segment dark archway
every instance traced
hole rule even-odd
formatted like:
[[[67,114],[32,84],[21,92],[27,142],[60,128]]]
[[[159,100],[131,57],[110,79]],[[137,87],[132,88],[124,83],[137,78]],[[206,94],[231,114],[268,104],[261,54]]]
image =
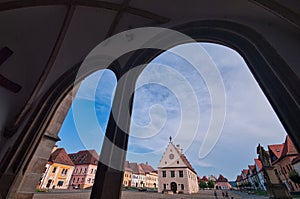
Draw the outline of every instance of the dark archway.
[[[300,149],[300,137],[296,135],[300,130],[300,112],[299,108],[300,94],[298,89],[299,79],[282,58],[262,36],[250,28],[241,24],[223,21],[201,21],[199,22],[193,22],[174,27],[175,29],[188,35],[199,41],[206,41],[218,43],[232,48],[242,55],[259,84],[272,105],[279,118],[294,142],[298,150]],[[19,138],[2,161],[5,163],[0,166],[1,171],[10,171],[14,175],[8,179],[2,178],[0,183],[12,184],[19,173],[24,174],[38,143],[39,143],[46,128],[46,123],[50,120],[62,99],[68,92],[71,88],[76,77],[78,66],[75,66],[61,77],[48,91],[45,95],[36,100],[23,123],[21,130],[24,137]],[[116,184],[115,191],[116,197],[120,195],[120,186],[122,178],[122,173],[118,173],[104,165],[98,171],[96,179],[97,184],[93,194],[99,198],[108,198],[111,190],[105,189],[104,184]],[[123,69],[116,68],[118,78],[132,67],[149,62],[162,51],[149,50],[139,51],[135,53]],[[111,116],[106,136],[115,144],[126,151],[128,138],[123,132],[118,130],[116,123]],[[127,89],[133,89],[134,85],[130,83],[118,91],[121,92]],[[113,155],[114,151],[111,151],[107,156]],[[6,195],[11,186],[7,186]],[[19,147],[24,150],[18,150]],[[136,81],[132,80],[133,84]],[[112,183],[117,181],[119,183]]]
[[[174,194],[175,193],[177,192],[177,186],[176,182],[171,182],[170,187],[171,185],[171,192],[172,190]]]

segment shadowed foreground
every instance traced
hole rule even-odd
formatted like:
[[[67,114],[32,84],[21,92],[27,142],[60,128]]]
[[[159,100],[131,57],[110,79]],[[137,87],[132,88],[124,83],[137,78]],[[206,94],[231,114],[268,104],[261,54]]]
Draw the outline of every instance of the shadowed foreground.
[[[202,190],[197,194],[188,195],[184,194],[176,194],[172,195],[157,193],[144,192],[124,191],[122,193],[122,199],[176,199],[182,199],[186,198],[191,199],[196,199],[202,198],[204,199],[215,198],[212,190]],[[33,198],[36,199],[49,199],[47,198],[56,199],[88,199],[90,196],[90,191],[63,192],[61,191],[62,192],[40,193],[36,193]],[[230,191],[229,194],[229,199],[233,198],[236,199],[267,199],[268,197],[249,195],[248,194],[235,191]],[[217,191],[219,199],[223,198],[221,192],[222,191]]]

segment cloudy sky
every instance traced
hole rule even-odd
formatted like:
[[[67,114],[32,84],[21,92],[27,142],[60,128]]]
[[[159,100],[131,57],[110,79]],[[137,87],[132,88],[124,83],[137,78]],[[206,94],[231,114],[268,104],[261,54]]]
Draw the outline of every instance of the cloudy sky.
[[[196,170],[199,176],[208,175],[217,175],[222,174],[231,180],[235,180],[236,176],[244,168],[253,163],[256,156],[256,147],[259,143],[264,146],[275,143],[283,143],[286,134],[275,114],[241,56],[234,51],[226,47],[214,44],[205,43],[197,44],[193,43],[178,46],[162,54],[153,60],[145,69],[138,80],[135,94],[128,153],[127,157],[128,161],[147,162],[157,167],[171,135],[175,144],[180,144],[188,159]],[[116,79],[111,71],[106,70],[94,73],[83,81],[59,134],[62,141],[58,142],[58,147],[64,147],[69,153],[85,149],[95,149],[100,151],[116,84]]]

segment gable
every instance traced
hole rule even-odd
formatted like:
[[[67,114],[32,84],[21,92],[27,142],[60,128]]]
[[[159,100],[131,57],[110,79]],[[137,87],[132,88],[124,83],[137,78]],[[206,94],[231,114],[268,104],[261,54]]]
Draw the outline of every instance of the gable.
[[[180,150],[179,146],[175,146],[172,142],[169,142],[169,143],[158,166],[158,168],[187,168],[191,170],[192,172],[196,173],[189,162],[186,157],[182,152],[181,154],[181,148]]]

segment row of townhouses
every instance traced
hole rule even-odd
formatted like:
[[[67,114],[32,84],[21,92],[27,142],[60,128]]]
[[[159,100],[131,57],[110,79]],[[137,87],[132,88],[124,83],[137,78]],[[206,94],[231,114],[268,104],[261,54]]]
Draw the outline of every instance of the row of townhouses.
[[[123,186],[127,187],[131,187],[150,188],[157,188],[158,184],[158,175],[157,170],[156,170],[151,166],[147,163],[146,164],[142,163],[140,164],[134,163],[136,162],[131,163],[127,160],[125,163],[124,171]]]
[[[296,149],[289,136],[286,136],[285,142],[280,144],[276,144],[268,145],[268,152],[270,159],[271,164],[274,168],[274,172],[280,180],[287,188],[291,192],[300,192],[300,183],[299,179],[300,169],[300,158],[299,154]],[[240,175],[237,176],[236,182],[238,187],[244,187],[256,189],[267,190],[267,187],[265,187],[265,180],[263,172],[263,167],[261,162],[258,158],[254,158],[254,165],[248,165],[248,168],[242,170]]]
[[[76,153],[67,154],[64,148],[54,148],[46,165],[42,176],[37,186],[38,189],[82,189],[89,188],[93,186],[96,173],[99,156],[95,150],[83,150]],[[130,163],[126,160],[123,182],[123,186],[143,187],[148,188],[156,188],[158,183],[157,171],[151,166],[147,164]]]

